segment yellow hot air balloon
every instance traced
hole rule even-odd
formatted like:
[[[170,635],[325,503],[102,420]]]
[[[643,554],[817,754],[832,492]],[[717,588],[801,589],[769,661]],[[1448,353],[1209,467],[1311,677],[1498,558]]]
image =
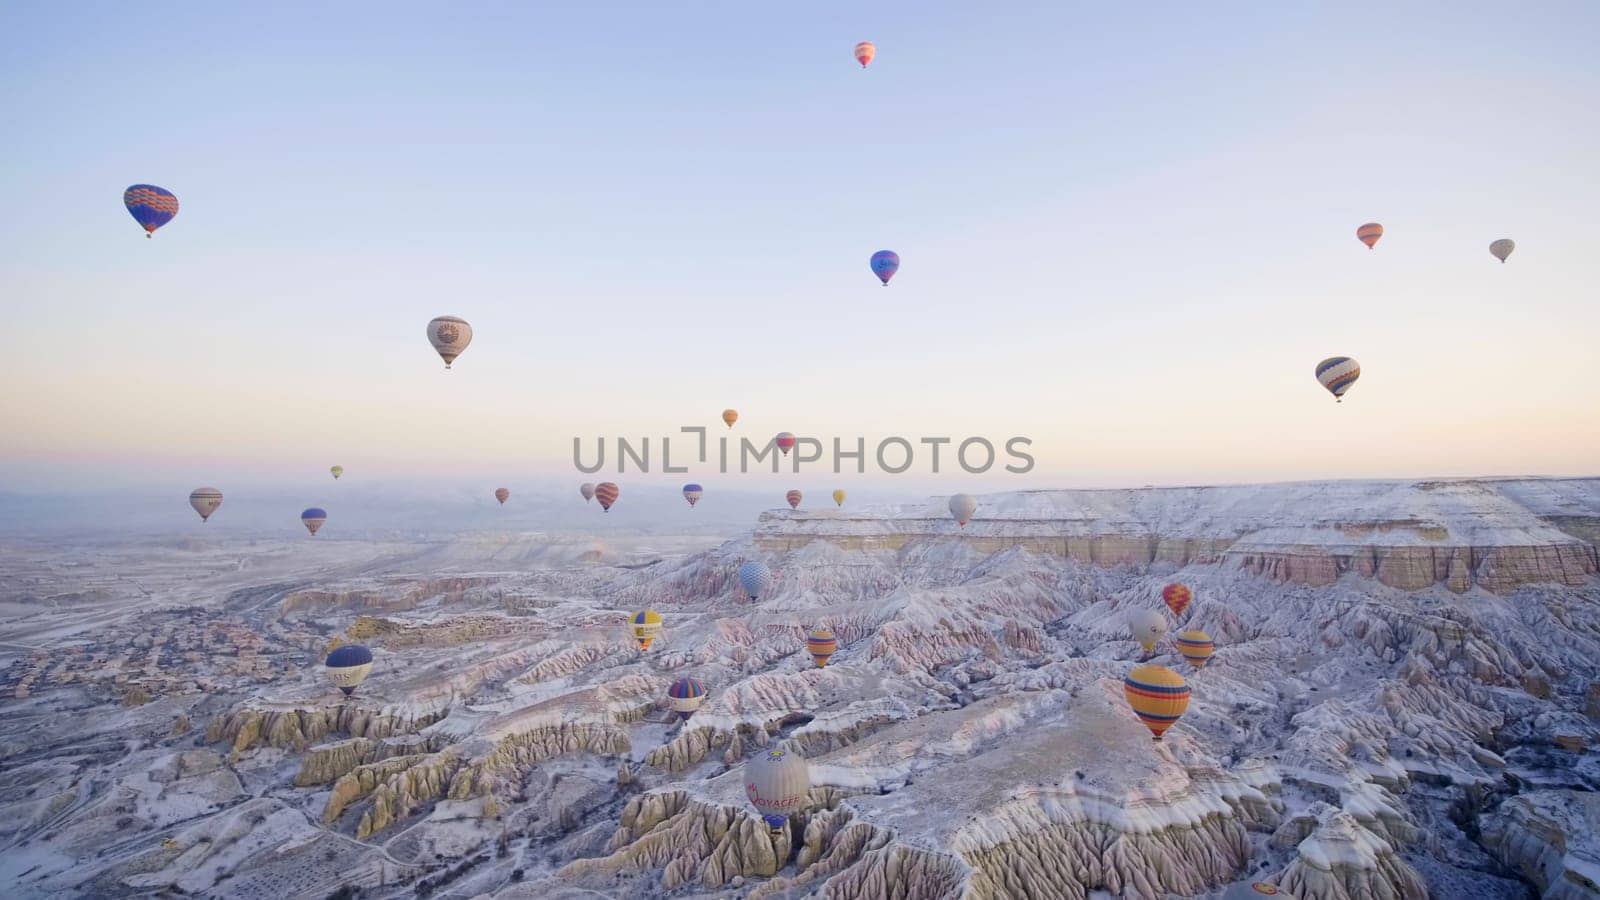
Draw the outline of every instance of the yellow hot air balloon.
[[[647,651],[654,639],[662,629],[662,617],[652,609],[647,609],[634,614],[630,620],[630,626],[634,637],[642,651]]]
[[[1206,632],[1196,629],[1191,629],[1180,633],[1175,640],[1176,647],[1185,660],[1197,669],[1203,668],[1214,654],[1215,647],[1213,639]]]
[[[838,646],[837,639],[833,631],[825,626],[818,626],[810,631],[807,638],[807,648],[818,668],[825,667],[832,655],[836,653]]]
[[[1125,697],[1137,716],[1153,734],[1155,740],[1160,741],[1167,730],[1179,720],[1189,705],[1190,691],[1183,676],[1161,665],[1141,665],[1130,672],[1125,678]]]
[[[737,410],[729,408],[722,411],[722,418],[726,425],[731,429],[739,417]]]
[[[842,507],[847,495],[845,491],[841,489],[837,489],[833,491],[832,496],[838,506]]]
[[[341,465],[335,465],[330,468],[331,474],[335,480],[339,479],[344,472],[344,467]]]

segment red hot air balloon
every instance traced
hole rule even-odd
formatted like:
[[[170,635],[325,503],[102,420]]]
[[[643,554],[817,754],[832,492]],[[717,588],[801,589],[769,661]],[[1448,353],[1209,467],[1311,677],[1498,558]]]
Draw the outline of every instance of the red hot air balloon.
[[[610,507],[615,503],[620,493],[619,487],[615,483],[605,482],[595,485],[594,495],[599,501],[603,509],[608,512]]]
[[[1357,230],[1357,238],[1371,250],[1384,234],[1384,228],[1380,223],[1370,222],[1360,226]]]
[[[1162,591],[1162,598],[1175,617],[1181,616],[1191,603],[1192,599],[1192,591],[1187,586],[1180,583],[1172,583],[1165,586]]]
[[[796,442],[795,435],[789,432],[780,432],[775,439],[775,443],[785,457]]]
[[[796,489],[790,490],[786,493],[786,500],[792,509],[797,509],[802,500],[803,496],[801,491]]]
[[[495,497],[502,506],[510,496],[510,492],[507,488],[501,487],[494,492]]]

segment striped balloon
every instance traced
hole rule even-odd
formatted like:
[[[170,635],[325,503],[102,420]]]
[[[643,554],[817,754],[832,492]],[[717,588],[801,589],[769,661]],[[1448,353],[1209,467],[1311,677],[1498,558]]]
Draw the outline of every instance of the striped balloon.
[[[796,440],[795,435],[789,432],[781,432],[773,439],[778,447],[785,457],[795,444]]]
[[[824,626],[818,626],[810,631],[807,637],[807,648],[817,667],[825,667],[832,655],[836,654],[838,647],[837,638],[832,630]]]
[[[302,512],[301,517],[303,524],[314,537],[327,519],[327,512],[320,508],[308,508]]]
[[[682,492],[684,497],[691,507],[694,507],[703,494],[703,487],[697,483],[691,483],[683,486]]]
[[[668,692],[671,707],[682,719],[687,720],[701,706],[706,694],[706,690],[702,682],[692,677],[684,677],[673,682]]]
[[[1356,233],[1359,240],[1371,250],[1384,233],[1384,228],[1380,223],[1370,222],[1360,226]]]
[[[797,489],[791,489],[786,494],[786,500],[792,509],[797,509],[803,498],[802,492]]]
[[[1326,359],[1316,365],[1315,375],[1320,384],[1336,397],[1336,402],[1342,402],[1342,397],[1360,376],[1361,370],[1358,362],[1352,358],[1340,356]]]
[[[875,45],[869,41],[863,41],[855,45],[853,52],[854,57],[860,64],[863,69],[871,63],[875,56]]]
[[[598,499],[604,511],[608,512],[610,507],[615,503],[619,496],[620,490],[616,483],[604,482],[594,486],[594,497]]]
[[[372,668],[374,658],[369,649],[360,645],[344,645],[333,650],[325,660],[325,672],[330,681],[348,697],[367,678]]]
[[[154,231],[168,223],[176,216],[179,210],[179,201],[173,193],[159,186],[144,184],[135,184],[125,190],[123,199],[126,208],[139,224],[146,230],[148,238],[153,236]]]
[[[1180,583],[1173,583],[1165,586],[1162,591],[1162,598],[1175,617],[1181,616],[1191,603],[1192,599],[1192,592],[1187,586]]]
[[[754,560],[743,563],[738,571],[738,577],[747,596],[752,600],[757,600],[762,596],[770,592],[774,582],[773,573],[765,563],[759,560]]]
[[[1153,734],[1156,741],[1161,740],[1165,732],[1176,723],[1186,710],[1190,699],[1190,691],[1184,678],[1173,670],[1159,665],[1142,665],[1131,671],[1125,678],[1125,697],[1137,716]]]
[[[211,487],[203,487],[193,490],[189,496],[191,506],[202,518],[203,522],[208,521],[210,515],[214,513],[223,501],[223,495],[218,489]]]
[[[1198,629],[1191,629],[1180,633],[1174,640],[1178,651],[1195,669],[1203,668],[1214,654],[1215,648],[1214,642],[1210,635]]]
[[[427,336],[431,344],[444,362],[447,370],[451,368],[453,361],[468,347],[473,337],[473,330],[465,320],[455,316],[446,315],[433,318],[427,325]]]
[[[900,265],[900,259],[895,251],[881,250],[872,255],[870,262],[871,269],[880,279],[884,287],[888,286],[891,279],[896,273]]]
[[[655,610],[647,609],[636,613],[630,618],[630,629],[642,652],[648,650],[655,637],[662,631],[662,618]]]

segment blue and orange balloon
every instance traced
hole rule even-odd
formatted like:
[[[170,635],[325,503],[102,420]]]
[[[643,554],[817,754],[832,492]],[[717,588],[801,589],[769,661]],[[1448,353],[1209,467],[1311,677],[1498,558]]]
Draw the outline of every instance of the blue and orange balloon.
[[[327,520],[326,510],[314,507],[305,509],[301,515],[301,521],[313,537]]]
[[[179,212],[179,202],[175,195],[166,189],[158,186],[145,184],[136,184],[127,188],[124,193],[124,203],[129,212],[147,233],[147,238],[152,237],[155,230],[170,222]]]
[[[682,492],[684,497],[691,507],[694,507],[703,494],[703,487],[697,483],[691,483],[683,486]]]
[[[878,277],[885,287],[898,270],[900,263],[900,258],[896,252],[888,250],[880,250],[872,255],[870,265],[873,272]]]
[[[671,707],[683,720],[688,720],[702,704],[706,694],[704,683],[692,677],[685,677],[677,680],[669,687],[668,695]]]
[[[1155,741],[1160,741],[1166,731],[1176,723],[1186,710],[1190,699],[1190,690],[1183,676],[1164,666],[1150,664],[1136,667],[1125,678],[1125,697],[1138,718],[1153,733]]]

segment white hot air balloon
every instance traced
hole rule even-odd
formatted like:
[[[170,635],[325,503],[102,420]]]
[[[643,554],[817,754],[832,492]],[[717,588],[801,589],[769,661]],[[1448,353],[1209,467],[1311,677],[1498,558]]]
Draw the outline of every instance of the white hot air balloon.
[[[223,495],[219,490],[213,487],[201,487],[192,491],[189,497],[190,505],[202,518],[205,523],[221,504],[223,500]]]
[[[761,560],[753,560],[744,563],[738,571],[738,576],[744,591],[751,600],[757,600],[771,591],[774,582],[772,570]]]
[[[971,495],[962,493],[952,496],[948,504],[951,515],[955,518],[959,525],[964,526],[972,517],[978,506],[976,499]]]
[[[473,329],[464,319],[448,315],[435,318],[428,323],[427,332],[428,339],[445,363],[445,369],[450,369],[453,362],[469,345],[473,336]]]
[[[780,832],[786,827],[789,816],[806,806],[810,789],[809,772],[805,759],[799,753],[783,748],[773,748],[759,751],[747,759],[744,769],[744,779],[748,798],[774,832]]]
[[[586,501],[592,501],[595,494],[595,483],[581,483],[579,489],[581,494]]]
[[[1494,241],[1489,245],[1489,249],[1492,255],[1504,263],[1509,255],[1515,250],[1515,242],[1507,238],[1502,238]]]
[[[1128,617],[1127,624],[1129,631],[1135,640],[1139,643],[1146,653],[1150,653],[1167,632],[1167,621],[1165,616],[1154,610],[1139,609],[1131,612]]]

